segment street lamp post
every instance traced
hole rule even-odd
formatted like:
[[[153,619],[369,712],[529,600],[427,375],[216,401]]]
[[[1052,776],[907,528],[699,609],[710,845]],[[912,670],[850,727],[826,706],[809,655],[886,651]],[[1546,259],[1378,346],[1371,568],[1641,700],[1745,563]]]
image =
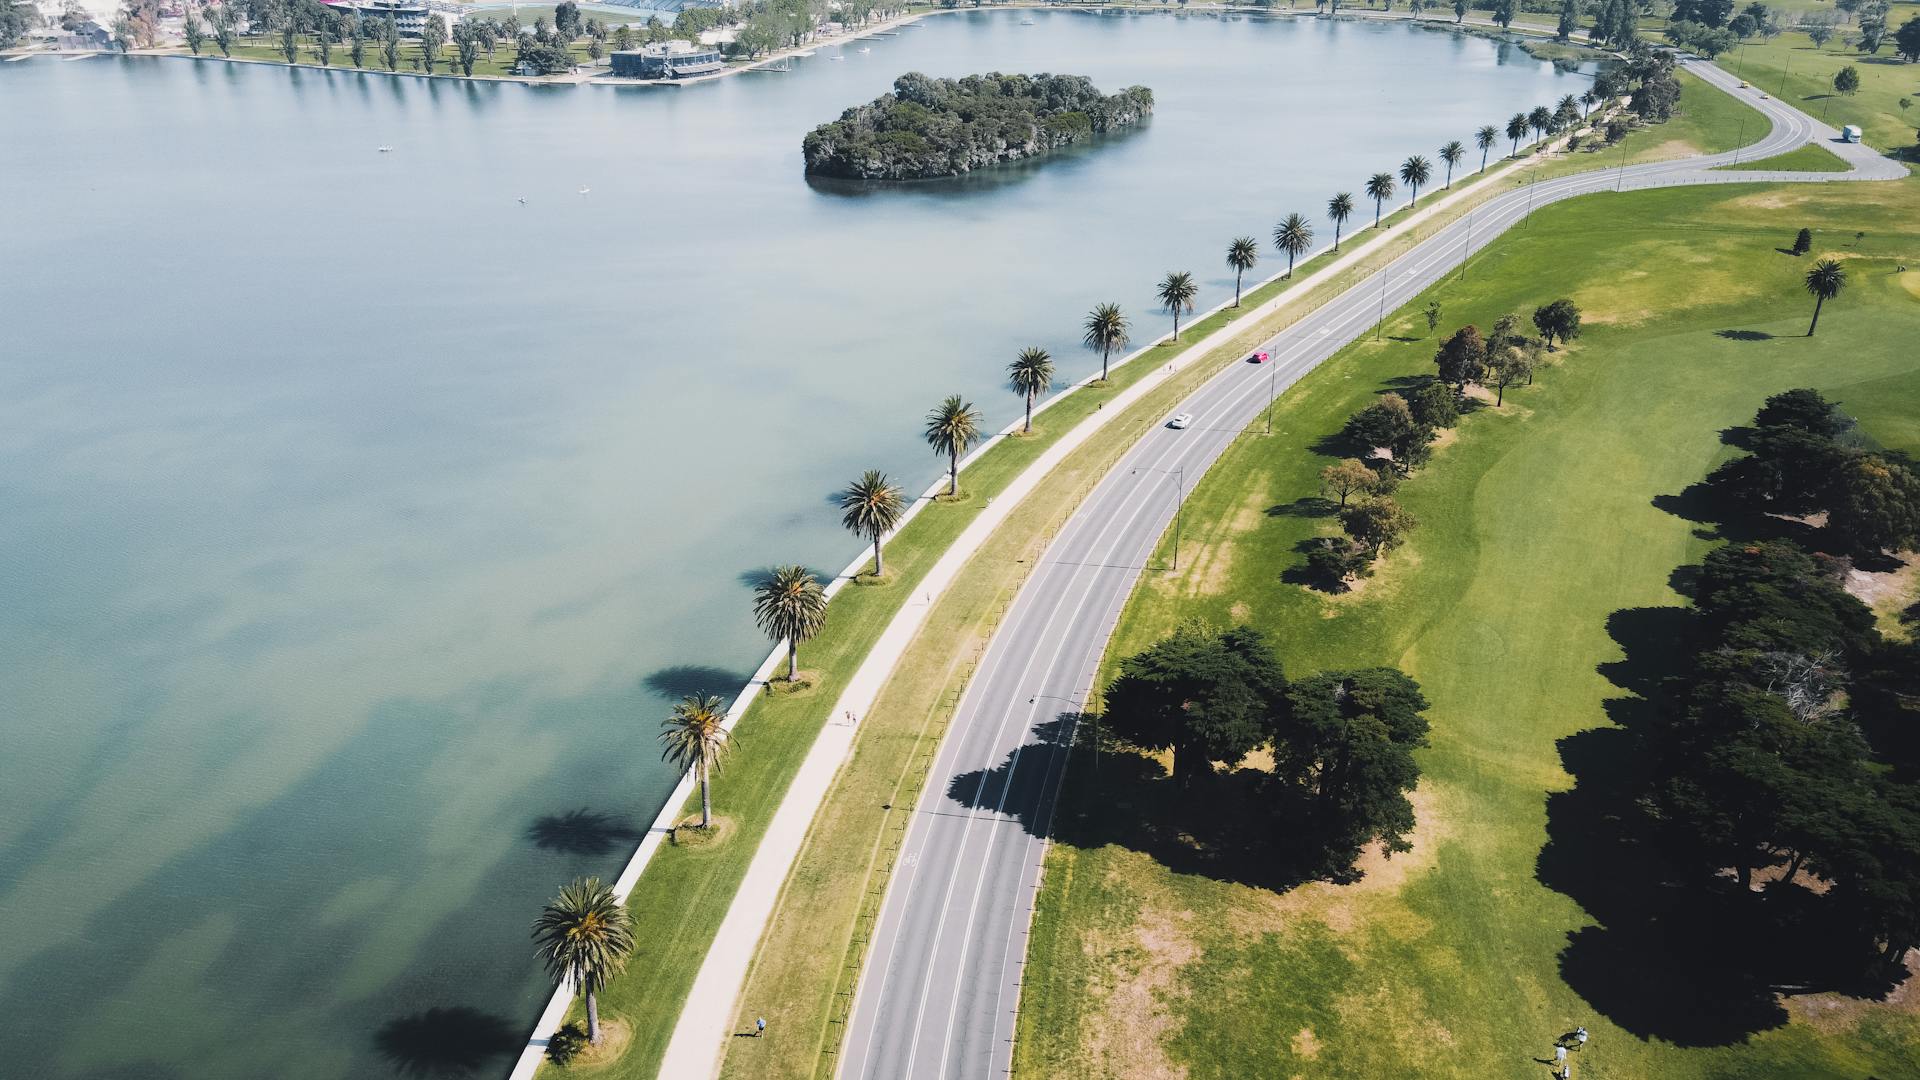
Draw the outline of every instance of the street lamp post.
[[[1184,466],[1177,466],[1172,469],[1164,469],[1146,466],[1138,466],[1130,470],[1130,474],[1136,474],[1141,471],[1153,472],[1174,476],[1176,483],[1176,497],[1171,570],[1177,571],[1183,513],[1184,493]]]
[[[1388,271],[1383,269],[1380,273],[1381,283],[1381,288],[1379,300],[1379,311],[1377,316],[1375,337],[1376,343],[1380,340],[1384,317],[1384,306],[1386,302]]]

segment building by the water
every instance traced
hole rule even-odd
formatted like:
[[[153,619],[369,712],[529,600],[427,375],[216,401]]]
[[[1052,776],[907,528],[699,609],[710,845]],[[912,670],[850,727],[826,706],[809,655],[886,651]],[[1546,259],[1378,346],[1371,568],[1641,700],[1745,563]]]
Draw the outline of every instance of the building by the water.
[[[613,52],[610,57],[613,76],[629,78],[668,79],[692,77],[721,70],[725,66],[723,56],[717,48],[677,39],[671,41],[649,44],[636,49]]]
[[[396,30],[401,36],[420,37],[427,17],[442,17],[431,13],[428,0],[322,0],[336,11],[357,13],[368,26],[379,26],[389,17],[394,20]]]

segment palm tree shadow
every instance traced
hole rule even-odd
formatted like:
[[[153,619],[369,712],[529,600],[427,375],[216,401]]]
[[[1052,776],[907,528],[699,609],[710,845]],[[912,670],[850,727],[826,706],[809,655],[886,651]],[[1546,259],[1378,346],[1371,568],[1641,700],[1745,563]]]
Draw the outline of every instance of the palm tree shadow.
[[[665,666],[643,678],[643,686],[652,694],[666,701],[676,702],[689,695],[715,693],[726,696],[749,681],[749,676],[717,667],[693,664]]]
[[[775,570],[771,565],[740,571],[736,581],[750,589],[757,588],[773,578]],[[803,567],[806,571],[823,584],[833,581],[838,573],[826,571],[813,567]]]
[[[1736,329],[1723,329],[1716,332],[1716,336],[1728,340],[1748,342],[1771,340],[1775,338],[1773,334],[1761,331]]]
[[[462,1077],[499,1067],[494,1059],[513,1055],[523,1044],[516,1027],[503,1017],[466,1006],[435,1007],[387,1022],[372,1037],[375,1049],[399,1074],[409,1077]]]
[[[559,814],[544,815],[530,824],[525,833],[525,838],[541,849],[568,854],[593,856],[604,855],[631,845],[644,834],[623,818],[583,808]]]

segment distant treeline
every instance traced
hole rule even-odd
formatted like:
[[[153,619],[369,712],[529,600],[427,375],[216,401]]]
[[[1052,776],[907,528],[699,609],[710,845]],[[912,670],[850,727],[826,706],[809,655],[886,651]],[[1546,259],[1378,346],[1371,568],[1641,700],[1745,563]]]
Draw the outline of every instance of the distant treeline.
[[[848,178],[900,180],[960,175],[980,167],[1038,155],[1088,137],[1135,124],[1152,112],[1153,94],[1147,87],[1135,86],[1105,97],[1084,76],[979,74],[952,81],[909,72],[896,80],[892,92],[847,111],[837,120],[817,127],[802,144],[808,174]]]

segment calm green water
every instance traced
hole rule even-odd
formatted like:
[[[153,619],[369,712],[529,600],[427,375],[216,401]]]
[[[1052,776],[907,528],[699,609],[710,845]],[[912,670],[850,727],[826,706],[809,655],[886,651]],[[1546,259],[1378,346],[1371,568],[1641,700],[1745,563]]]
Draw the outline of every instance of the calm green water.
[[[940,466],[916,439],[920,414],[949,391],[978,399],[996,427],[1018,411],[999,372],[1021,345],[1046,345],[1076,378],[1098,363],[1075,345],[1078,318],[1093,302],[1118,298],[1148,331],[1151,284],[1168,269],[1196,270],[1210,305],[1231,290],[1223,247],[1403,159],[1584,84],[1489,42],[1392,26],[1050,14],[974,13],[795,63],[795,70],[682,89],[542,89],[141,58],[0,63],[0,283],[0,964],[0,1075],[42,1078],[348,1077],[501,1071],[548,991],[529,955],[525,926],[553,886],[578,873],[613,875],[672,784],[652,745],[665,700],[694,688],[731,692],[766,649],[749,622],[745,578],[775,560],[838,568],[856,552],[826,497],[862,467],[884,467],[918,490]],[[807,183],[797,152],[803,132],[911,70],[1085,72],[1106,90],[1144,82],[1160,99],[1149,126],[1101,147],[971,181],[856,193]]]

